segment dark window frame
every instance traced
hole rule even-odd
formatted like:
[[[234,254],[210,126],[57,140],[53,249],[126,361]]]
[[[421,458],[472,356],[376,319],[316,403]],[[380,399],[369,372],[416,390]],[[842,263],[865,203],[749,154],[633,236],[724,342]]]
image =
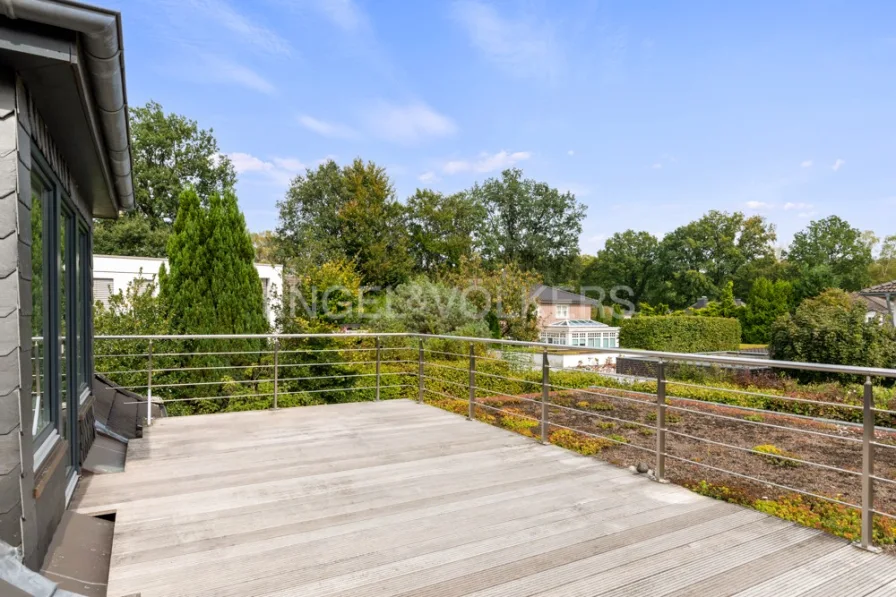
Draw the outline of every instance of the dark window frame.
[[[33,438],[33,450],[39,450],[55,430],[62,440],[63,430],[61,416],[61,384],[65,383],[69,423],[69,437],[65,439],[71,443],[70,465],[77,471],[78,465],[78,415],[82,399],[87,393],[93,368],[92,341],[92,237],[90,225],[41,153],[34,147],[32,153],[32,175],[38,178],[46,189],[41,203],[42,215],[42,305],[43,363],[42,378],[45,382],[42,391],[50,406],[50,424],[39,434]],[[57,346],[60,335],[60,232],[66,220],[65,241],[65,327],[64,334],[66,346],[64,382],[61,373],[60,350],[50,350]],[[82,327],[80,342],[77,334],[79,321]],[[77,259],[83,259],[79,269]],[[63,212],[69,217],[63,220]]]
[[[56,240],[48,235],[51,208],[55,212],[56,198],[56,185],[53,179],[43,167],[32,167],[31,176],[38,179],[44,188],[41,199],[41,234],[42,252],[41,267],[42,311],[40,315],[42,318],[40,350],[41,400],[46,401],[49,406],[49,424],[32,438],[35,451],[46,442],[54,431],[58,431],[58,412],[59,400],[52,399],[56,391],[57,383],[53,361],[54,357],[49,347],[54,344],[52,332],[55,328],[52,323],[57,306],[51,306],[51,298],[57,295],[52,291],[51,269],[50,263],[55,263],[55,259],[48,263],[48,259],[55,254],[50,250],[56,244]],[[32,412],[32,417],[38,416],[37,412]]]

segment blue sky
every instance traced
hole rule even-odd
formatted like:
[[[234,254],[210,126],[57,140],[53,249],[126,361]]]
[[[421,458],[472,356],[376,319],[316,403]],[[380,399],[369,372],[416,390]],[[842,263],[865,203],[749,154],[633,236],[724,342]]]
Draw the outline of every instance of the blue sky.
[[[402,200],[418,186],[454,192],[515,165],[528,175],[574,193],[589,209],[580,243],[584,251],[594,253],[608,235],[631,227],[662,235],[712,209],[763,214],[777,226],[781,246],[811,220],[835,214],[879,235],[896,234],[896,2],[612,2],[531,0],[522,2],[369,0],[108,0],[106,4],[123,12],[129,100],[135,106],[152,99],[215,130],[222,152],[230,155],[239,171],[239,199],[252,231],[276,227],[276,205],[294,175],[330,156],[343,163],[359,155],[386,167]]]

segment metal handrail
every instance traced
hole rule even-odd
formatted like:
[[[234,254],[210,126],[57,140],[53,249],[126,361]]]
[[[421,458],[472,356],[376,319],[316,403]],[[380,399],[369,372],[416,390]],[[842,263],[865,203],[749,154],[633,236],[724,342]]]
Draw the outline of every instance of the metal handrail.
[[[259,339],[276,340],[280,339],[347,338],[369,338],[374,339],[378,337],[413,338],[423,340],[445,340],[493,345],[501,345],[558,350],[582,350],[578,347],[538,342],[460,336],[423,334],[400,332],[377,333],[365,332],[347,332],[341,333],[289,334],[217,334],[147,335],[96,335],[95,340],[226,340]],[[645,357],[655,360],[726,364],[823,372],[869,377],[896,378],[896,369],[773,360],[767,359],[632,349],[623,347],[613,348],[594,347],[588,348],[589,352],[604,354],[620,354],[630,356]]]
[[[664,482],[667,458],[860,510],[862,515],[860,547],[873,550],[872,531],[874,515],[896,517],[874,510],[874,483],[896,485],[894,480],[874,474],[874,447],[896,448],[875,439],[876,415],[894,415],[896,411],[875,407],[871,383],[872,378],[896,379],[896,369],[782,361],[740,356],[694,354],[609,347],[588,347],[589,353],[634,356],[657,364],[656,373],[644,377],[656,383],[656,392],[597,385],[575,388],[551,382],[551,374],[559,370],[584,372],[602,376],[603,371],[550,367],[548,350],[558,353],[581,350],[577,347],[536,342],[458,336],[399,333],[350,332],[301,334],[226,334],[98,335],[96,341],[145,341],[134,354],[109,355],[97,354],[95,358],[131,358],[139,368],[104,372],[109,375],[137,375],[127,380],[146,384],[123,386],[131,389],[146,388],[146,423],[151,425],[153,404],[248,398],[271,398],[274,410],[278,407],[278,398],[287,395],[367,391],[378,401],[386,389],[414,389],[418,403],[428,394],[468,402],[467,418],[474,419],[476,408],[536,421],[531,434],[544,443],[550,442],[549,429],[563,429],[650,454],[656,459],[652,472],[656,481]],[[668,438],[683,438],[745,453],[765,455],[754,449],[706,438],[670,428],[665,417],[672,412],[682,412],[764,428],[803,434],[862,445],[861,472],[782,454],[773,457],[861,479],[861,505],[799,489],[688,459],[669,452],[665,445]],[[667,362],[731,365],[861,376],[867,380],[860,403],[842,403],[671,380],[664,375]],[[774,420],[778,424],[734,416],[717,408],[734,409],[734,413],[762,411],[785,417],[807,418],[825,424],[843,424],[839,421],[673,395],[676,387],[710,389],[735,396],[754,396],[782,402],[862,411],[861,422],[848,424],[862,428],[862,435],[825,433],[825,428],[787,427],[791,419]],[[558,415],[565,411],[589,417],[590,426],[598,419],[655,430],[655,446],[603,435],[561,424]],[[573,405],[552,397],[552,392],[568,391],[612,401],[622,401],[655,414],[655,419],[633,421]],[[542,372],[539,380],[477,369],[477,361],[515,363],[517,359],[499,358],[494,353],[476,356],[476,348],[524,347],[536,358],[523,365]],[[262,340],[258,350],[181,352],[182,347],[160,344],[168,341]],[[247,354],[248,365],[230,365],[226,360],[219,365],[178,367],[152,360],[170,356],[206,356]],[[193,397],[179,388],[241,384],[272,384],[273,392]],[[531,394],[510,394],[478,385],[491,379],[533,386]],[[283,341],[306,339],[346,340],[345,346],[335,342],[327,348],[283,349]],[[211,382],[213,372],[245,370],[244,377],[261,368],[265,379],[232,379]],[[172,372],[201,373],[198,381],[179,383],[157,383]],[[357,367],[341,375],[313,375],[314,367],[326,366]],[[285,354],[310,355],[317,353],[337,353],[331,357],[320,355],[325,362],[287,362],[301,359],[300,355],[284,361]],[[469,354],[430,345],[435,339],[468,345]],[[380,366],[390,364],[416,364],[416,371],[387,371]],[[336,386],[301,389],[304,384],[283,384],[329,380]],[[338,353],[362,352],[361,361],[338,360]],[[524,412],[505,410],[503,398],[513,400]],[[282,377],[283,370],[301,367],[300,377]],[[406,340],[407,346],[384,346],[384,339]],[[375,378],[366,385],[356,385],[348,379]],[[448,372],[468,373],[468,381],[453,375]],[[416,382],[402,383],[408,376],[416,378]],[[440,390],[426,386],[444,383]],[[579,418],[560,419],[578,424]],[[391,395],[408,396],[410,392],[397,392]],[[153,397],[154,390],[165,395]],[[189,376],[171,381],[189,380]],[[512,353],[528,355],[528,351]]]

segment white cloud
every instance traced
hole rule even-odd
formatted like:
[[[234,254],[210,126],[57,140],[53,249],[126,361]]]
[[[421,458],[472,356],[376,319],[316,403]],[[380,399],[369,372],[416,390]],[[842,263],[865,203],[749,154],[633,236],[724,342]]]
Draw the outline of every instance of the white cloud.
[[[199,76],[211,82],[236,84],[268,95],[274,95],[277,91],[274,85],[253,70],[240,64],[229,61],[219,56],[204,55],[205,69]]]
[[[805,160],[800,163],[801,168],[810,168],[813,166],[813,162],[810,158],[809,160]]]
[[[801,219],[809,219],[815,216],[819,212],[812,210],[814,211],[803,212],[797,213],[797,217]]]
[[[747,208],[753,210],[758,210],[769,209],[773,207],[771,204],[765,202],[757,201],[749,201],[745,203]]]
[[[563,56],[555,40],[552,29],[544,22],[538,22],[534,19],[520,20],[513,20],[503,17],[490,5],[474,0],[462,0],[454,3],[453,12],[456,19],[466,31],[472,44],[490,60],[514,76],[549,78],[557,74],[563,64]]]
[[[783,205],[783,209],[787,211],[798,210],[805,210],[812,209],[813,205],[808,203],[798,202],[788,202]]]
[[[569,156],[573,156],[575,153],[575,151],[571,149],[567,151],[567,153]]]
[[[464,172],[486,173],[505,169],[511,167],[517,163],[531,158],[531,152],[517,152],[509,153],[503,150],[494,154],[482,153],[477,160],[454,160],[446,162],[443,166],[443,171],[447,174],[454,174]]]
[[[657,163],[652,164],[651,168],[654,169],[661,169],[663,168],[663,164],[659,162],[655,162]]]
[[[841,159],[842,158],[837,158],[834,163],[831,167],[833,171],[837,171],[846,163],[845,160]]]
[[[206,22],[213,22],[239,37],[241,41],[266,53],[280,55],[291,55],[291,45],[283,38],[270,29],[257,24],[245,15],[239,12],[224,0],[181,0],[178,4],[184,3],[199,13]],[[175,1],[167,4],[174,5]]]
[[[795,211],[799,210],[804,212],[813,210],[814,206],[813,204],[802,202],[786,202],[782,204],[757,201],[746,201],[745,206],[749,209],[754,210],[771,211],[776,210],[791,211]]]
[[[419,182],[428,183],[433,182],[438,180],[437,175],[432,171],[428,171],[419,175],[418,178]]]
[[[288,185],[293,178],[307,169],[303,162],[295,158],[274,157],[269,160],[264,160],[248,153],[240,152],[233,152],[226,154],[233,164],[234,168],[238,174],[243,174],[260,176],[277,185]]]
[[[429,137],[441,137],[453,134],[456,130],[456,126],[450,118],[439,113],[424,103],[418,102],[402,105],[380,102],[367,114],[368,126],[375,135],[387,140],[399,143],[414,143]]]
[[[322,136],[334,138],[353,138],[357,136],[356,132],[352,128],[342,124],[323,121],[307,115],[300,115],[298,119],[299,124],[308,129]]]

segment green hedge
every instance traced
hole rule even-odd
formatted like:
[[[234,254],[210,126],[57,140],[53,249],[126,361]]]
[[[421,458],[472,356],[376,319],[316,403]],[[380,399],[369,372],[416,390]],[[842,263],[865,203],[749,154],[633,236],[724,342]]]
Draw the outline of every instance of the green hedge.
[[[740,347],[741,327],[738,319],[728,318],[680,316],[651,316],[649,317],[637,317],[622,321],[620,333],[620,346],[627,348],[674,352],[706,352],[736,350]]]

